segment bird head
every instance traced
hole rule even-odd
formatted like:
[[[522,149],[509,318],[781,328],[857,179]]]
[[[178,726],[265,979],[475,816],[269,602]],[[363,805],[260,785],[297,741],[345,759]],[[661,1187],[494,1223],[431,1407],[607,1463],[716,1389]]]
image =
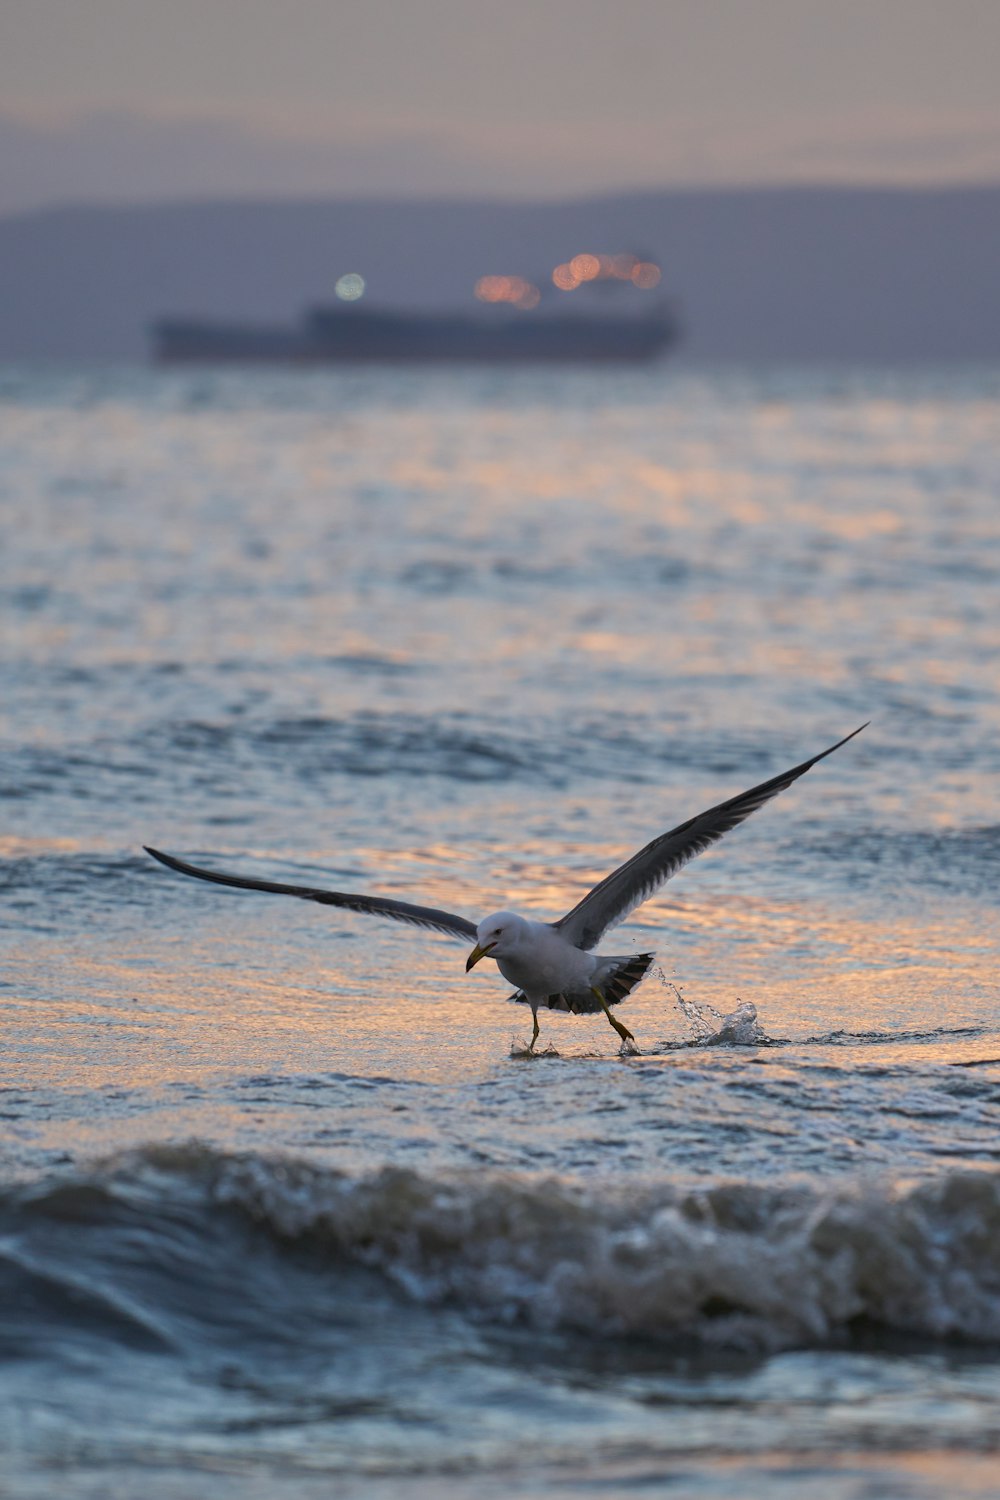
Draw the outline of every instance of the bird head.
[[[519,915],[508,911],[501,911],[488,917],[477,925],[477,944],[469,955],[466,964],[466,972],[470,971],[484,956],[501,957],[511,953],[517,943],[524,921]]]

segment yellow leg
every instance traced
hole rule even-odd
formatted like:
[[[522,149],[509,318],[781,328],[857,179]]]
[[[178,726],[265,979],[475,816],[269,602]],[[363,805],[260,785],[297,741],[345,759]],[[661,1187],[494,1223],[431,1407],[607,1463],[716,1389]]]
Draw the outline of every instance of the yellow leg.
[[[592,992],[599,1002],[610,1024],[616,1031],[623,1041],[635,1041],[633,1034],[613,1016],[603,996],[597,988],[592,986]]]

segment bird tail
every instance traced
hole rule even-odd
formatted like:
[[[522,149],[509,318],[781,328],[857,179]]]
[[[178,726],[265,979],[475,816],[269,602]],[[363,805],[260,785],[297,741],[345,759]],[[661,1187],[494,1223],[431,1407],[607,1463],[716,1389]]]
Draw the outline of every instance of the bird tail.
[[[645,976],[655,957],[652,953],[604,958],[595,975],[595,987],[599,989],[607,1005],[612,1007],[626,999],[632,990]],[[547,996],[541,1003],[549,1009],[580,1014],[599,1013],[601,1007],[595,995],[588,991],[558,993]],[[508,997],[514,1003],[528,1003],[525,993],[519,990]]]

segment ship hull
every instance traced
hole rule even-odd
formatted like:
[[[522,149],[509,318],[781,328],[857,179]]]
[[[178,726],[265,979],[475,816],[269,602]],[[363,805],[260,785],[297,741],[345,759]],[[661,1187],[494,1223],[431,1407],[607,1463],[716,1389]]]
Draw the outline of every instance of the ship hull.
[[[662,311],[645,318],[554,316],[531,318],[523,314],[493,321],[462,316],[420,316],[389,312],[319,311],[311,313],[298,328],[280,328],[173,318],[160,319],[152,328],[154,358],[158,363],[245,364],[259,363],[301,365],[403,363],[426,364],[518,364],[593,362],[645,362],[657,358],[671,346],[677,337],[673,321]]]

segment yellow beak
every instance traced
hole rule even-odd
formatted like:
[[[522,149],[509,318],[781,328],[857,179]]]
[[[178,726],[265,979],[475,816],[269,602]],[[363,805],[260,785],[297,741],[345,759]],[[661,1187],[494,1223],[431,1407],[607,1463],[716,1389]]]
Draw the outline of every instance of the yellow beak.
[[[466,972],[468,972],[497,945],[495,943],[491,944],[484,948],[477,943],[467,958],[466,967]]]

